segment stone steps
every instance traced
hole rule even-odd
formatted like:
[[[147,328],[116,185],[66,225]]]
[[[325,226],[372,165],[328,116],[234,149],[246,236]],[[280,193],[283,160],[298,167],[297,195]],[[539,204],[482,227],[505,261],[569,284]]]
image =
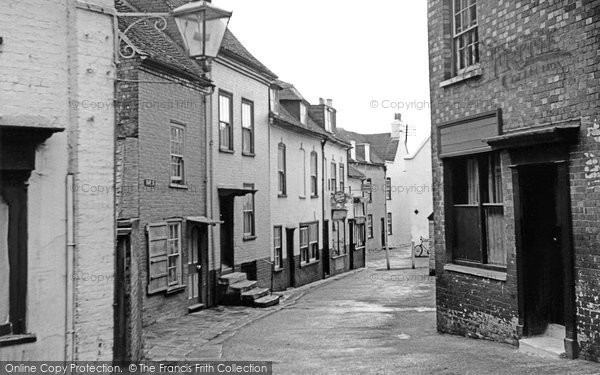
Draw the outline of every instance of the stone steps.
[[[219,303],[227,305],[240,305],[257,307],[262,308],[273,306],[278,304],[280,300],[280,296],[269,295],[270,292],[268,288],[259,288],[256,281],[248,280],[246,273],[239,272],[235,272],[220,277],[218,281],[220,293]]]
[[[547,358],[553,358],[555,359],[563,357],[565,354],[564,340],[565,336],[565,327],[557,324],[550,324],[547,329],[544,335],[519,339],[519,351],[524,353]]]

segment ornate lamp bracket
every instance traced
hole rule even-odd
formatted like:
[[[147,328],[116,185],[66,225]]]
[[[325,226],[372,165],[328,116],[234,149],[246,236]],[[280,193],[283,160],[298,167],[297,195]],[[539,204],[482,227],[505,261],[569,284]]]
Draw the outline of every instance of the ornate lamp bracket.
[[[128,59],[142,53],[130,40],[127,36],[127,33],[136,25],[143,21],[150,20],[154,20],[152,25],[156,30],[161,32],[165,30],[167,26],[167,21],[168,13],[136,13],[133,12],[129,13],[115,13],[115,35],[119,35],[115,42],[115,61],[118,63],[121,59]],[[125,30],[120,31],[118,25],[118,17],[132,17],[139,18],[128,26]]]

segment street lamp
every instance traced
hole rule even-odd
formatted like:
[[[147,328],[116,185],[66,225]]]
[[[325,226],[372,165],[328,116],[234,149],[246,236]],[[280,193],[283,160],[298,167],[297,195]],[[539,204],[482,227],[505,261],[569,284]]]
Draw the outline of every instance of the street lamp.
[[[184,42],[188,57],[201,61],[204,72],[210,71],[209,61],[217,57],[232,13],[213,6],[210,1],[200,0],[195,0],[183,5],[173,10],[169,13],[117,13],[116,17],[136,17],[140,18],[128,26],[123,32],[119,32],[118,46],[123,42],[129,54],[125,54],[117,47],[122,58],[132,58],[137,50],[126,34],[138,23],[146,19],[156,19],[153,26],[160,31],[165,31],[167,22],[165,18],[172,16],[175,20],[178,29]]]

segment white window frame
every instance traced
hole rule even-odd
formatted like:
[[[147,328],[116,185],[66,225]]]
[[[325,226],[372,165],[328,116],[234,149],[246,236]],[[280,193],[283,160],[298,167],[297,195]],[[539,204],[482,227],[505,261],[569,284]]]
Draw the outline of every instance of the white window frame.
[[[457,0],[452,0],[452,32],[453,38],[452,42],[453,56],[453,65],[456,74],[459,74],[474,66],[479,63],[479,42],[477,13],[477,0]],[[466,65],[461,68],[461,54],[458,47],[459,41],[464,37],[469,35],[471,33],[471,38],[476,37],[477,41],[471,43],[467,46],[463,48],[466,54],[468,49],[473,48],[473,53],[476,49],[478,51],[472,62],[462,61]],[[475,16],[474,24],[463,30],[457,31],[457,17],[461,17],[461,27],[466,19],[463,19],[467,12],[470,12],[472,7],[474,8]],[[457,11],[456,6],[457,2],[460,2],[461,9]],[[471,1],[474,3],[472,4],[467,4]]]
[[[324,116],[325,130],[329,132],[332,132],[333,130],[332,123],[333,121],[332,110],[326,107],[324,110]]]
[[[169,221],[167,224],[167,236],[168,234],[167,243],[167,284],[169,289],[180,287],[183,285],[182,258],[182,221]],[[177,280],[173,282],[171,280],[171,269],[175,269]],[[176,244],[176,252],[171,252],[174,241]],[[171,258],[175,258],[175,266],[171,266]],[[174,227],[175,231],[171,231]],[[172,237],[174,233],[176,236]]]
[[[307,118],[308,116],[307,107],[304,103],[300,102],[300,112],[299,110],[300,116],[300,122],[305,125],[307,124]]]
[[[302,166],[301,170],[302,176],[302,187],[301,191],[300,198],[306,198],[307,175],[307,171],[306,152],[303,148],[300,148],[300,155],[302,162]]]
[[[387,234],[389,235],[393,235],[392,215],[392,214],[393,213],[388,212],[387,215]]]
[[[283,226],[275,226],[273,235],[274,237],[274,266],[276,270],[283,269]]]
[[[255,126],[254,121],[254,105],[253,101],[246,99],[242,99],[241,107],[242,117],[242,155],[254,156],[255,152],[255,137],[254,130]],[[246,138],[244,135],[245,132],[250,132],[249,139],[250,144],[247,146],[245,142]],[[247,108],[249,109],[249,114],[244,110]]]
[[[282,143],[279,143],[278,148],[278,195],[284,197],[287,193],[287,183],[286,168],[287,170],[286,161],[286,145]]]
[[[392,200],[392,191],[391,178],[389,177],[387,177],[385,181],[385,186],[386,200]]]
[[[372,214],[368,214],[367,217],[367,237],[368,239],[372,239],[374,238],[373,221],[373,216]]]
[[[179,124],[171,123],[170,130],[170,180],[171,184],[184,185],[185,181],[184,157],[185,151],[185,126]]]
[[[311,197],[318,197],[318,156],[317,152],[313,151],[310,155],[310,173],[311,193]]]
[[[231,152],[234,151],[233,122],[233,95],[227,92],[223,91],[219,91],[218,100],[218,109],[219,131],[219,150],[227,152]],[[227,144],[224,143],[224,129],[227,129]],[[222,99],[227,99],[228,103],[229,104],[225,107]],[[227,119],[221,116],[227,114]]]
[[[243,214],[243,235],[245,239],[255,238],[256,234],[255,221],[255,196],[252,192],[245,195],[244,197],[242,210]],[[246,216],[250,215],[250,228],[246,228]],[[243,184],[244,188],[254,189],[254,184]]]

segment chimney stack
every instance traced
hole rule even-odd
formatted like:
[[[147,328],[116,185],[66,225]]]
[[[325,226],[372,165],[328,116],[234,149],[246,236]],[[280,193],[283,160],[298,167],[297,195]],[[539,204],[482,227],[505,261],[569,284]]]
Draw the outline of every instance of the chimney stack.
[[[321,105],[325,105],[325,100],[323,98],[319,98],[319,104]]]
[[[402,135],[405,131],[405,126],[403,122],[402,123],[402,118],[401,113],[396,113],[394,116],[394,120],[391,124],[391,138],[394,140],[400,140],[400,139]]]
[[[327,99],[327,106],[332,107],[333,107],[333,100],[331,99]]]

